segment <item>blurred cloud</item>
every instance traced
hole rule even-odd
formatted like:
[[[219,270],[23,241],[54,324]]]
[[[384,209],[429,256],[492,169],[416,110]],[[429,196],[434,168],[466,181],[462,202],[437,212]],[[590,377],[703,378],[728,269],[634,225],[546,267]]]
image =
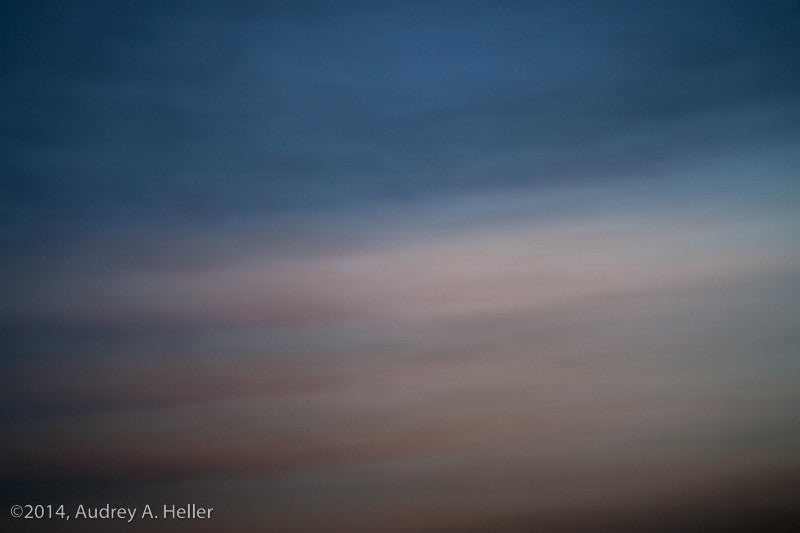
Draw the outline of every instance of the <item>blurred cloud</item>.
[[[660,212],[641,207],[612,212],[607,209],[563,219],[522,219],[513,213],[514,201],[508,209],[495,205],[496,222],[464,230],[448,220],[436,222],[449,209],[451,219],[470,224],[465,205],[422,207],[404,219],[368,214],[377,232],[352,233],[350,240],[340,241],[336,229],[303,236],[301,228],[283,227],[293,238],[281,241],[252,227],[231,227],[206,241],[180,233],[134,255],[129,253],[130,263],[114,258],[115,251],[138,245],[126,242],[111,244],[111,253],[85,248],[85,257],[51,258],[52,272],[45,292],[41,282],[30,281],[18,288],[17,307],[10,298],[6,320],[83,324],[210,324],[275,327],[372,318],[424,320],[465,316],[486,316],[535,310],[592,298],[694,286],[710,282],[794,272],[798,267],[796,217],[773,207],[751,207],[746,211],[727,208],[712,210],[702,204],[660,205]],[[556,213],[590,200],[602,205],[604,196],[614,196],[617,189],[561,195]],[[416,236],[408,231],[411,220],[429,230]],[[164,257],[200,259],[171,265],[157,258]],[[338,221],[319,219],[321,225],[334,228]],[[225,261],[203,261],[204,257],[224,257]],[[398,238],[379,240],[382,231]]]
[[[426,531],[775,530],[797,518],[800,433],[798,386],[800,235],[797,145],[800,140],[798,9],[796,2],[530,3],[200,2],[188,3],[134,2],[3,4],[0,130],[0,429],[0,499],[7,501],[195,502],[218,507],[218,521],[191,524],[200,531]]]

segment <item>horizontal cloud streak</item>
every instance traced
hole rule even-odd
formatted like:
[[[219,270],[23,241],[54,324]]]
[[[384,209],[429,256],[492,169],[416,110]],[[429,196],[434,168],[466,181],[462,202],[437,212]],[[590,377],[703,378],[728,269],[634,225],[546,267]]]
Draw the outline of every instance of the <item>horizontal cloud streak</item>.
[[[691,286],[711,281],[795,272],[800,258],[792,242],[797,236],[794,216],[767,207],[743,210],[709,210],[700,204],[669,208],[662,204],[660,212],[640,208],[575,217],[569,220],[513,220],[478,230],[434,229],[415,238],[381,242],[365,234],[348,244],[322,234],[304,245],[300,235],[287,246],[255,232],[243,237],[231,234],[230,240],[250,242],[251,250],[235,262],[164,269],[153,267],[136,268],[148,260],[133,256],[131,266],[103,267],[103,250],[86,250],[89,257],[100,257],[100,263],[77,259],[77,266],[54,276],[44,301],[31,294],[18,295],[19,305],[6,311],[7,320],[33,320],[111,325],[129,323],[182,323],[261,326],[299,325],[368,318],[425,319],[488,315],[535,310],[583,299]],[[214,248],[193,251],[190,244],[163,242],[173,256],[221,256]],[[560,198],[562,210],[585,197],[583,193],[571,199]],[[394,222],[382,223],[379,218],[373,222],[391,235]],[[417,211],[415,217],[431,216]],[[227,237],[217,234],[218,243]]]

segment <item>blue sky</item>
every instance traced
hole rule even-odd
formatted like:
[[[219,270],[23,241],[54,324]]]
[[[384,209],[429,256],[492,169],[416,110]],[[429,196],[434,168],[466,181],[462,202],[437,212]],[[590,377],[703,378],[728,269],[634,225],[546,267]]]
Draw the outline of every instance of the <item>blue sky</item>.
[[[336,209],[375,203],[403,202],[470,191],[535,189],[591,182],[648,179],[653,169],[793,138],[798,128],[797,90],[800,86],[797,6],[791,2],[672,2],[646,7],[638,3],[548,3],[482,2],[257,4],[177,3],[41,3],[5,6],[3,109],[3,204],[9,231],[38,227],[46,232],[71,224],[135,223],[138,219],[262,215],[293,209]]]

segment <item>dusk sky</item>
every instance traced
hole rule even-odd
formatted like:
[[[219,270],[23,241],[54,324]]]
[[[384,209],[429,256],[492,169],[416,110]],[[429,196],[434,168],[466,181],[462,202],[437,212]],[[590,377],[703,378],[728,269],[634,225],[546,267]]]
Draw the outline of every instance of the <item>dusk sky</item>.
[[[195,503],[217,509],[212,520],[138,522],[132,527],[157,531],[653,531],[797,531],[800,508],[800,7],[795,1],[537,2],[32,2],[3,2],[0,37],[0,493],[9,530],[117,530],[114,521],[58,523],[9,518],[11,504],[159,505]]]

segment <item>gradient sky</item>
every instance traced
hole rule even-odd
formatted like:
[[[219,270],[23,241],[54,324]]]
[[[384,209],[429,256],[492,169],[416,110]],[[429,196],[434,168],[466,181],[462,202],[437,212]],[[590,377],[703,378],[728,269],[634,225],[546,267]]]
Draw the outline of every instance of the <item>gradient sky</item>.
[[[492,190],[517,191],[642,179],[662,180],[658,173],[696,160],[790,142],[797,136],[800,77],[796,2],[725,2],[668,2],[646,7],[637,2],[399,2],[395,3],[209,2],[7,2],[3,14],[3,225],[5,233],[52,232],[166,219],[262,216],[294,209],[333,210]]]
[[[800,5],[789,1],[544,2],[38,2],[3,3],[0,81],[0,474],[2,503],[71,502],[126,504],[180,501],[216,506],[218,521],[188,524],[199,531],[359,531],[594,531],[593,527],[717,530],[722,517],[797,519],[800,462]]]

